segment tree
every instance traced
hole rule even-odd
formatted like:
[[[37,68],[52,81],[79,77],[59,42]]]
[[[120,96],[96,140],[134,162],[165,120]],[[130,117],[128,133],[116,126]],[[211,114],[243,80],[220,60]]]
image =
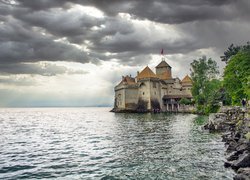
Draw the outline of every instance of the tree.
[[[245,46],[242,46],[245,48],[243,48],[235,55],[231,58],[226,67],[224,73],[224,85],[226,89],[229,93],[232,99],[232,103],[235,105],[239,105],[241,101],[241,99],[245,98],[250,99],[250,45],[249,47]]]
[[[230,45],[226,51],[225,51],[223,56],[221,56],[221,60],[226,62],[226,63],[230,62],[228,61],[241,50],[246,51],[244,50],[249,50],[250,48],[250,42],[247,42],[247,44],[242,46],[236,46],[233,44]]]
[[[184,105],[188,105],[192,104],[191,100],[186,98],[181,98],[181,101],[180,99],[179,103]]]
[[[191,77],[193,82],[192,93],[193,96],[198,110],[202,113],[206,113],[206,108],[210,105],[212,105],[208,103],[212,102],[211,99],[213,96],[213,94],[219,87],[218,79],[217,81],[214,80],[218,74],[219,73],[217,63],[213,60],[211,58],[207,59],[205,55],[203,57],[193,61],[191,64]]]

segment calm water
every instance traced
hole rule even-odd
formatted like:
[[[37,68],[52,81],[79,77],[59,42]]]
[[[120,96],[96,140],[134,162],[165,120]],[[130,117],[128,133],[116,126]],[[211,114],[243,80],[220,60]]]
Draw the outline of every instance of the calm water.
[[[194,115],[180,114],[176,115],[162,114],[116,114],[108,112],[109,108],[38,108],[28,109],[24,108],[22,109],[0,109],[0,179],[36,179],[40,178],[63,179],[177,179],[232,179],[233,171],[223,168],[224,154],[224,146],[218,135],[212,134],[202,131],[200,127],[205,122],[206,118]]]

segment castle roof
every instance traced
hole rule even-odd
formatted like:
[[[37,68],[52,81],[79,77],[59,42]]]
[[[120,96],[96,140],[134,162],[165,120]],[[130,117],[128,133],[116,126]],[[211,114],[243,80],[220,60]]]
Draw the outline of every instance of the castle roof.
[[[156,74],[147,66],[148,67],[146,67],[138,74],[137,79],[148,78],[157,78]]]
[[[187,74],[182,80],[181,82],[184,83],[192,83],[192,80],[191,79]]]
[[[164,60],[162,60],[156,67],[156,68],[167,67],[172,67]]]
[[[129,84],[127,85],[135,84],[135,78],[133,78],[127,75],[128,76],[123,77],[121,83],[120,81],[119,85],[122,84]]]

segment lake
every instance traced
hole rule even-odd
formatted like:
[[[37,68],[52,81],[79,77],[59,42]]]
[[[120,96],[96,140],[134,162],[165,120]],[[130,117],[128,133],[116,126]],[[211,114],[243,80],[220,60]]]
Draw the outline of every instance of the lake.
[[[0,111],[0,179],[112,179],[213,179],[232,179],[234,174],[232,170],[223,168],[224,160],[224,143],[222,142],[219,134],[211,134],[201,129],[201,127],[206,121],[208,117],[189,114],[169,114],[165,113],[157,114],[117,114],[109,112],[110,108],[2,108]]]

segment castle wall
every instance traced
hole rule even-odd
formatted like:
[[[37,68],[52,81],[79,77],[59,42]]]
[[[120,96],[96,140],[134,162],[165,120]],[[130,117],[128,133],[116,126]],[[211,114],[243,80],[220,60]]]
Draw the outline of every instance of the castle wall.
[[[157,102],[161,105],[159,106],[162,107],[161,92],[161,86],[159,82],[160,81],[154,80],[152,81],[150,81],[150,100],[155,101],[159,101]],[[152,105],[153,107],[152,103],[150,108],[153,108]]]
[[[147,109],[151,109],[151,105],[150,98],[151,95],[150,90],[150,81],[146,80],[142,81],[139,82],[139,87],[138,98],[140,98],[142,100],[147,102]]]
[[[191,90],[192,88],[192,84],[183,84],[182,88],[183,90],[183,94],[190,96],[192,96]]]
[[[171,68],[172,67],[160,67],[156,68],[156,75],[161,75],[165,73],[166,73],[168,77],[172,77]]]
[[[115,99],[116,107],[122,109],[126,108],[125,107],[125,89],[123,88],[121,88],[115,91]]]
[[[125,107],[128,109],[135,109],[137,105],[138,101],[138,89],[136,88],[128,88],[126,89],[125,90]]]
[[[160,102],[162,111],[166,111],[167,110],[165,104],[164,106],[163,99],[162,101],[163,96],[168,94],[168,86],[166,85],[161,85],[161,87],[160,92],[161,90]]]

